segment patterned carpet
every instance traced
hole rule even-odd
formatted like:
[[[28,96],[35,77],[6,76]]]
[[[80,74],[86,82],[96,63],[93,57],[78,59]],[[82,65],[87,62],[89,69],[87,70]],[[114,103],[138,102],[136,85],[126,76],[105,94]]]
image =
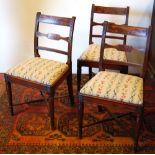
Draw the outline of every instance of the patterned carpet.
[[[133,137],[133,126],[135,122],[134,116],[127,117],[125,118],[121,118],[120,125],[115,122],[109,122],[86,128],[85,127],[84,133],[84,137],[81,141],[77,136],[77,109],[76,104],[74,107],[70,107],[68,97],[60,98],[55,98],[55,108],[56,130],[54,131],[50,130],[50,123],[49,118],[47,112],[47,105],[43,102],[34,103],[27,105],[23,105],[15,107],[16,115],[12,117],[9,112],[7,99],[6,95],[4,82],[1,77],[0,82],[0,148],[0,153],[39,153],[97,153],[133,153],[133,141],[131,137]],[[155,124],[154,120],[155,118],[155,114],[151,114],[146,116],[146,120],[147,124],[143,128],[142,133],[140,137],[140,149],[138,153],[155,153]],[[13,85],[13,89],[14,103],[18,104],[19,103],[36,99],[42,98],[39,92],[30,88],[26,88],[22,86],[17,85]],[[86,103],[86,107],[84,119],[84,123],[91,123],[96,121],[103,117],[107,117],[107,113],[98,113],[97,108],[90,103]],[[62,96],[67,95],[67,86],[65,81],[59,88],[56,93],[56,96]],[[74,76],[74,91],[76,94],[76,81]],[[148,131],[147,127],[151,127],[152,131]]]

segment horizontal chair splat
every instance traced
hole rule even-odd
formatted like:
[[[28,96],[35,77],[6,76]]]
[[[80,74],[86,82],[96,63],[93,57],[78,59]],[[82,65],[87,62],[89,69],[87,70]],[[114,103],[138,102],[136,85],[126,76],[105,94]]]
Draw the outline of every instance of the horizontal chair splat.
[[[116,65],[120,66],[118,65],[123,66],[130,66],[128,65],[135,67],[133,66],[137,67],[136,66],[140,68],[144,67],[143,66],[143,64],[139,64],[132,62],[121,62],[110,60],[104,60],[103,64],[106,63],[104,64],[108,63],[110,65]]]
[[[39,50],[43,50],[53,52],[62,54],[67,55],[68,55],[68,53],[64,51],[52,48],[49,48],[41,46],[37,46],[36,49]]]
[[[107,35],[106,38],[115,39],[125,40],[124,39],[124,37],[113,36]]]
[[[46,33],[37,32],[37,37],[47,37],[48,39],[55,40],[63,40],[68,41],[69,38],[67,37],[63,37],[58,34],[51,33],[45,34]]]
[[[127,52],[137,52],[135,51],[139,50],[129,45],[120,45],[122,44],[114,45],[110,45],[106,43],[105,42],[105,47],[108,48],[116,48],[117,50],[121,50]]]
[[[104,22],[100,23],[96,22],[94,22],[93,21],[92,26],[101,26],[105,23]]]
[[[125,40],[124,39],[124,37],[119,36],[121,37],[117,36],[113,36],[107,35],[106,38],[115,39]],[[102,35],[92,35],[92,37],[97,38],[102,38]]]

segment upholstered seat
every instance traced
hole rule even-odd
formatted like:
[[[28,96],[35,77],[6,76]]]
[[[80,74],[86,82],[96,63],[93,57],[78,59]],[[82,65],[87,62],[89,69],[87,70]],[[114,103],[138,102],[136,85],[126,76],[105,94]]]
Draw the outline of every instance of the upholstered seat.
[[[137,105],[143,104],[143,79],[139,77],[118,73],[105,71],[101,71],[88,82],[84,85],[84,86],[80,91],[81,94],[95,96],[112,100],[120,101],[135,104],[139,104]]]
[[[68,66],[67,64],[55,61],[41,58],[37,57],[30,59],[8,70],[7,74],[33,81],[38,82],[43,84],[52,85],[61,77],[62,77],[62,74],[66,72],[68,70]]]
[[[99,61],[100,53],[100,45],[96,44],[91,44],[82,54],[80,58],[82,60],[97,61],[97,62]],[[127,62],[127,58],[125,52],[123,51],[118,51],[117,49],[113,48],[106,48],[104,52],[104,54],[103,58],[107,60],[114,60],[116,61]]]

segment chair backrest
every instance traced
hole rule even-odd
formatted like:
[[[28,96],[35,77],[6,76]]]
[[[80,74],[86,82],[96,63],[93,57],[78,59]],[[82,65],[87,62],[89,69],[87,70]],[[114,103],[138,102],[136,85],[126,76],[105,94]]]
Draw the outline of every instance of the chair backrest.
[[[89,44],[93,44],[93,38],[102,38],[102,35],[100,34],[93,34],[96,32],[93,32],[93,28],[97,26],[102,26],[103,22],[105,21],[103,16],[103,21],[102,23],[98,22],[95,22],[95,15],[111,15],[120,16],[125,18],[125,22],[121,24],[123,24],[128,25],[129,9],[129,7],[124,8],[118,7],[109,7],[99,6],[95,6],[93,3],[92,5],[91,14],[90,25],[89,42]],[[126,37],[125,35],[121,37],[114,36],[108,35],[105,37],[112,39],[116,39],[123,40],[123,43],[126,44]]]
[[[111,64],[114,65],[131,66],[141,68],[141,70],[140,77],[144,78],[147,70],[148,59],[149,51],[150,40],[151,30],[151,26],[148,28],[131,26],[123,25],[119,25],[105,21],[103,25],[102,39],[101,43],[100,60],[99,66],[100,70],[103,70],[104,63],[111,65]],[[122,44],[116,45],[111,45],[106,43],[106,33],[108,33],[108,32],[116,34],[120,34],[132,37],[134,37],[134,42],[128,43],[126,45]],[[127,59],[127,62],[114,61],[110,60],[105,60],[105,58],[103,62],[104,49],[107,48],[114,48],[120,51],[124,51],[126,55]],[[143,48],[141,47],[138,48],[138,43],[142,41],[144,41]],[[142,59],[139,59],[141,60],[137,62],[137,58],[136,60],[135,57],[142,57]]]
[[[41,14],[39,11],[36,16],[35,30],[34,37],[34,53],[35,57],[40,57],[39,51],[41,50],[42,51],[54,52],[64,55],[68,56],[67,57],[67,64],[72,65],[72,46],[73,34],[75,21],[76,17],[69,18],[63,17],[52,16]],[[58,42],[61,40],[65,41],[67,44],[67,50],[61,50],[57,48],[49,48],[49,46],[40,46],[39,42],[39,38],[41,37],[45,37],[47,39],[52,40]],[[54,31],[54,33],[46,33],[40,32],[39,28],[41,24],[47,24],[51,26],[52,29],[52,26],[60,27],[57,29],[61,30],[58,32],[56,34],[54,29],[52,32]],[[62,27],[63,28],[65,27],[69,29],[67,35],[68,36],[62,36],[62,31],[63,33],[64,29],[61,31]]]

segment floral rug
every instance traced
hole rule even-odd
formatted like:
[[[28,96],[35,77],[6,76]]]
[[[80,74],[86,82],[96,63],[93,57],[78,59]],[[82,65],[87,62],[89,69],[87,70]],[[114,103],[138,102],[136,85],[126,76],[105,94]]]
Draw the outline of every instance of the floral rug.
[[[81,141],[78,137],[77,112],[77,102],[72,108],[69,104],[69,100],[67,96],[67,86],[65,81],[59,88],[56,93],[55,104],[55,122],[56,130],[52,131],[50,128],[50,121],[48,115],[48,110],[46,104],[42,102],[21,105],[15,107],[16,116],[11,116],[9,111],[7,97],[6,95],[4,82],[1,77],[0,89],[2,88],[0,99],[0,153],[23,153],[21,154],[28,153],[69,153],[133,153],[133,142],[134,132],[133,128],[135,123],[135,119],[134,116],[129,116],[125,118],[121,118],[120,123],[112,122],[108,122],[103,124],[99,124],[91,127],[85,128],[83,134],[83,138]],[[143,127],[140,138],[140,149],[138,153],[155,153],[155,124],[154,120],[155,118],[155,114],[151,114],[146,116],[146,120],[147,124]],[[41,99],[41,94],[37,91],[32,89],[17,85],[13,85],[13,100],[15,104],[31,101],[32,100]],[[96,107],[90,103],[86,103],[85,110],[84,123],[92,123],[102,118],[107,117],[107,113],[99,113]],[[74,94],[76,94],[76,81],[74,76]],[[148,127],[151,127],[151,132]]]

